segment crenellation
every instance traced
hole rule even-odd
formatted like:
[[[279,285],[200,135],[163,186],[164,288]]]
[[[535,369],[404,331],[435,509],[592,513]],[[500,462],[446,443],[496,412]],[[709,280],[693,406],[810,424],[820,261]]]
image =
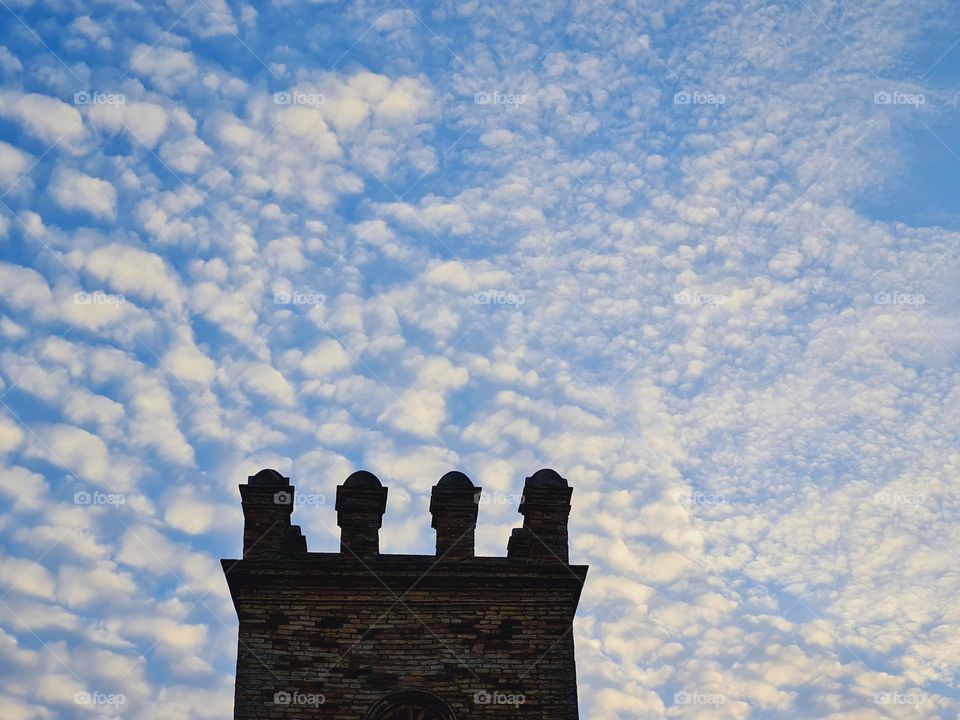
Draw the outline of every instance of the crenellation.
[[[519,509],[525,520],[511,537],[506,557],[477,557],[474,545],[481,489],[460,472],[447,473],[433,488],[429,510],[437,538],[436,555],[380,554],[378,541],[389,490],[372,473],[356,472],[337,488],[336,510],[342,545],[337,553],[307,552],[302,532],[290,520],[295,492],[287,477],[265,469],[240,486],[245,519],[243,560],[222,561],[240,623],[235,704],[235,720],[309,718],[388,720],[407,707],[424,718],[499,718],[507,701],[514,717],[571,720],[578,718],[572,623],[588,568],[569,564],[567,528],[572,488],[553,470],[542,470],[527,478]]]

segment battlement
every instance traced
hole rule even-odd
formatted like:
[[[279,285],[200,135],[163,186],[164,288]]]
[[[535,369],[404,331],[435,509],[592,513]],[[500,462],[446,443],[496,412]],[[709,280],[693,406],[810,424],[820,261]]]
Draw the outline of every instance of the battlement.
[[[263,469],[240,486],[244,519],[243,559],[295,559],[309,553],[300,527],[291,523],[296,493],[289,479],[273,469]],[[568,522],[572,489],[567,481],[552,469],[541,469],[526,479],[518,510],[524,517],[523,526],[514,530],[508,544],[507,559],[569,563]],[[370,560],[380,555],[379,533],[387,506],[388,488],[372,473],[363,470],[352,473],[336,490],[337,523],[340,528],[340,557],[359,561]],[[436,535],[435,561],[463,561],[475,558],[475,533],[482,490],[462,472],[452,471],[445,474],[432,488],[429,509]]]
[[[431,489],[429,510],[437,541],[434,554],[381,554],[380,531],[388,500],[388,489],[372,472],[356,471],[336,488],[336,519],[341,532],[338,552],[308,552],[304,534],[290,519],[297,496],[289,478],[267,468],[240,485],[244,523],[242,559],[221,561],[239,621],[234,720],[288,720],[315,717],[391,720],[398,717],[491,720],[502,717],[503,707],[483,700],[488,697],[524,698],[509,709],[517,720],[574,720],[578,719],[573,622],[588,568],[568,563],[568,521],[572,491],[568,482],[553,470],[542,469],[526,479],[518,509],[524,523],[513,531],[504,556],[478,557],[475,552],[475,535],[482,492],[463,472],[447,472]],[[315,708],[302,708],[290,698],[316,700]]]

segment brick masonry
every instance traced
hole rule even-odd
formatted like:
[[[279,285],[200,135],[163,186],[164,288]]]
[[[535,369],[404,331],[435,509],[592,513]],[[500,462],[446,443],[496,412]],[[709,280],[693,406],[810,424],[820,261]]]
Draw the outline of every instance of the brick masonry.
[[[291,525],[293,486],[278,472],[265,469],[240,486],[245,520],[243,559],[221,561],[240,622],[234,716],[238,720],[308,718],[359,720],[506,718],[569,720],[579,718],[572,624],[588,567],[568,564],[567,520],[572,489],[552,470],[542,470],[527,479],[520,508],[525,524],[513,532],[506,557],[475,557],[473,547],[480,490],[462,473],[447,473],[433,490],[430,508],[437,533],[437,555],[380,555],[379,530],[388,491],[372,473],[356,472],[337,488],[337,512],[341,535],[341,553],[309,553],[299,527]]]

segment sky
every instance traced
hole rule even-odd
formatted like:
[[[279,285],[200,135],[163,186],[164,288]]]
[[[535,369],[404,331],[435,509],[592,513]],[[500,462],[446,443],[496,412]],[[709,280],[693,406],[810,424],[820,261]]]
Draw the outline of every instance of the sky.
[[[104,718],[202,720],[231,718],[237,623],[218,559],[240,557],[243,526],[237,485],[266,466],[288,475],[302,497],[294,514],[313,552],[338,549],[334,489],[355,469],[372,470],[391,488],[380,544],[385,553],[433,553],[428,491],[445,471],[461,469],[485,490],[476,536],[479,554],[504,556],[524,478],[543,466],[557,469],[574,486],[570,561],[591,566],[575,625],[581,717],[594,719],[956,718],[960,713],[960,489],[960,171],[960,5],[944,0],[733,2],[302,2],[1,0],[0,19],[0,713],[5,720]]]

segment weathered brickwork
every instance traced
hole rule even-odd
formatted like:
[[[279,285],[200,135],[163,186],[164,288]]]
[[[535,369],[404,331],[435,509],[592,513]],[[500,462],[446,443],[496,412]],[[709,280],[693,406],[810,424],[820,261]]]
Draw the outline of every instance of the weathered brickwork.
[[[567,519],[572,489],[553,471],[543,470],[527,479],[521,508],[525,524],[511,536],[507,557],[474,557],[474,536],[480,491],[462,473],[448,473],[434,489],[430,508],[437,533],[436,556],[379,554],[379,530],[388,492],[371,473],[355,473],[337,489],[337,513],[341,534],[341,553],[309,553],[299,528],[289,524],[294,492],[286,477],[266,469],[241,486],[245,523],[243,560],[222,560],[240,623],[235,702],[236,720],[323,718],[342,720],[393,720],[407,717],[456,719],[528,718],[566,720],[578,718],[572,623],[588,568],[568,563]]]

